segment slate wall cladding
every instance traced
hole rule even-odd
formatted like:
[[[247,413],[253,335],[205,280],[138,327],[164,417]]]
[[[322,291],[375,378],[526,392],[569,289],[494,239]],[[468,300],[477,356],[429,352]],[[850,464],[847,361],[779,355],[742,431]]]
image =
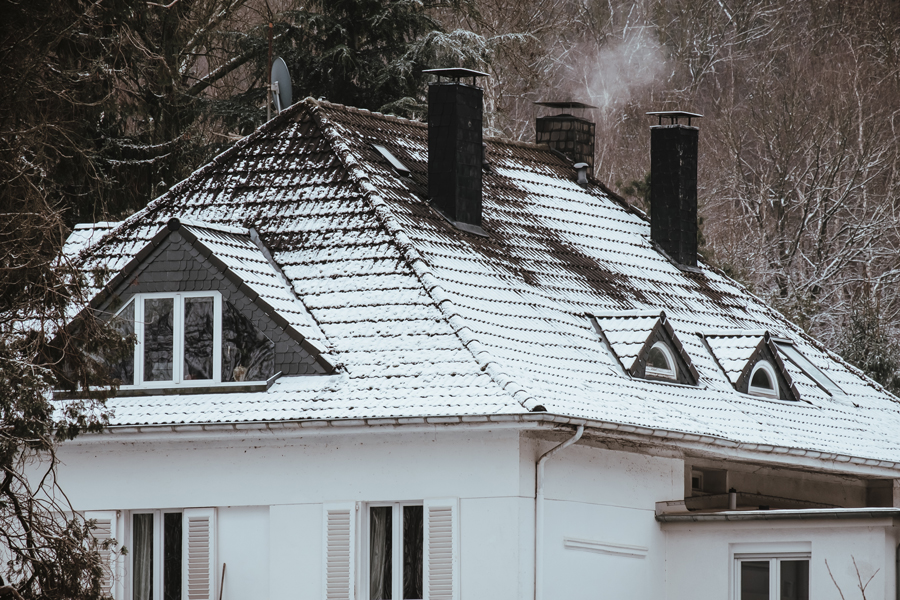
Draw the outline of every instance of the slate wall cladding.
[[[480,226],[482,218],[482,167],[483,151],[482,112],[483,92],[480,88],[459,83],[442,82],[429,84],[428,161],[428,194],[440,210],[452,220]]]
[[[771,349],[768,342],[763,340],[748,360],[747,365],[735,385],[735,389],[740,392],[745,394],[749,394],[749,387],[750,377],[753,368],[759,361],[764,360],[773,365],[779,388],[779,399],[783,400],[794,401],[800,400],[794,384],[785,377],[785,372],[783,363]]]
[[[651,238],[674,260],[681,264],[693,267],[697,267],[697,169],[699,128],[675,124],[651,127],[651,188],[650,192],[651,226]]]
[[[677,382],[686,385],[696,385],[696,381],[692,375],[687,364],[676,347],[675,341],[671,337],[665,330],[663,324],[658,322],[654,328],[631,369],[632,376],[644,379],[656,379],[646,375],[647,356],[651,347],[658,342],[662,342],[669,346],[673,350],[672,354],[676,363]]]
[[[116,289],[111,300],[100,309],[106,310],[110,306],[121,306],[137,293],[162,293],[191,292],[216,290],[242,314],[252,321],[275,345],[275,373],[281,372],[285,375],[303,375],[324,374],[324,369],[316,361],[314,357],[289,336],[264,312],[192,246],[176,231],[169,235],[135,271],[130,278]]]
[[[536,142],[540,144],[547,144],[553,149],[563,154],[576,163],[586,162],[592,170],[594,162],[595,132],[595,124],[584,119],[567,114],[536,118]]]

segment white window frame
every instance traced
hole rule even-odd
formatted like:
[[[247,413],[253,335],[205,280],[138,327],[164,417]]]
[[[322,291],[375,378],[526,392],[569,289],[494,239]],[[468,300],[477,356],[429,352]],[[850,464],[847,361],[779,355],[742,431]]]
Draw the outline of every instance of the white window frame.
[[[132,359],[134,363],[134,384],[120,386],[123,389],[186,387],[202,387],[212,385],[246,385],[250,382],[228,382],[223,384],[221,380],[222,324],[222,297],[220,291],[211,291],[167,293],[136,293],[115,315],[119,316],[129,305],[134,302],[134,332],[136,340]],[[198,297],[212,297],[214,301],[213,336],[213,378],[205,380],[184,380],[184,299]],[[144,381],[144,302],[148,299],[173,299],[173,379],[164,381]]]
[[[425,520],[427,516],[424,501],[418,501],[388,502],[372,502],[363,504],[362,526],[361,547],[363,555],[361,581],[363,590],[361,596],[363,600],[375,600],[370,597],[371,589],[370,535],[371,531],[370,516],[370,508],[392,507],[392,599],[402,599],[403,588],[403,507],[410,506],[418,506],[423,508],[423,587],[426,580],[424,572],[425,568],[425,560],[424,553],[426,541],[424,538],[426,534]],[[428,596],[427,591],[423,588],[423,596]]]
[[[651,346],[651,350],[648,353],[654,349],[659,349],[662,353],[669,367],[668,369],[660,369],[647,365],[645,368],[645,375],[651,377],[655,377],[675,381],[677,381],[677,364],[673,352],[666,342],[658,341]]]
[[[740,600],[741,576],[741,562],[769,562],[769,594],[770,600],[777,600],[782,596],[779,587],[781,580],[781,561],[794,561],[805,560],[811,564],[811,551],[799,551],[797,552],[748,552],[734,553],[734,573],[733,600]]]
[[[773,399],[780,399],[780,394],[779,383],[773,366],[769,361],[761,360],[756,363],[751,371],[748,381],[748,392],[750,395]],[[765,371],[773,385],[772,389],[753,386],[752,383],[754,377],[759,370]]]
[[[134,515],[147,514],[153,514],[153,562],[154,568],[152,576],[153,580],[152,586],[153,590],[151,600],[162,600],[163,596],[163,526],[163,514],[170,513],[178,513],[182,515],[182,527],[185,528],[184,509],[171,509],[133,510],[126,513],[125,523],[126,541],[125,547],[134,550],[133,532]],[[125,600],[132,600],[134,596],[133,580],[134,572],[133,560],[135,556],[130,551],[125,558]],[[186,552],[182,547],[182,596],[186,599],[185,590]]]

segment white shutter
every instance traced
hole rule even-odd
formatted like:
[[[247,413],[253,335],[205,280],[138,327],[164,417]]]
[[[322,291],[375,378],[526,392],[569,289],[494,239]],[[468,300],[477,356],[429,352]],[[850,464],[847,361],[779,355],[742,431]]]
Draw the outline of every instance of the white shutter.
[[[216,592],[218,567],[216,560],[216,508],[199,508],[197,509],[184,509],[183,514],[183,569],[185,600],[217,600]]]
[[[325,578],[324,587],[326,600],[355,600],[355,560],[357,504],[353,503],[324,505],[325,561]]]
[[[92,532],[95,539],[101,542],[117,537],[117,511],[87,511],[83,514],[85,519],[95,521],[96,525]],[[114,595],[115,572],[112,560],[112,549],[100,549],[100,553],[103,564],[103,576],[101,582],[101,587],[103,595]]]
[[[459,546],[458,499],[454,498],[430,499],[424,502],[424,590],[425,600],[459,600],[459,567],[458,550]]]

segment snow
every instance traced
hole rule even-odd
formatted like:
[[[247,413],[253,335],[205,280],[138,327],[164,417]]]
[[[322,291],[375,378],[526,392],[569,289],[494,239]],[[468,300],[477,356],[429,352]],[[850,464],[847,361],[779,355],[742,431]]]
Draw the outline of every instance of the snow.
[[[427,205],[427,134],[423,125],[321,102],[306,101],[289,109],[290,116],[260,129],[123,224],[101,243],[83,242],[86,266],[105,264],[120,269],[169,218],[176,216],[290,322],[325,346],[344,368],[338,376],[308,377],[309,383],[281,379],[266,392],[129,398],[111,400],[117,425],[507,414],[524,413],[539,403],[558,415],[727,440],[740,444],[777,446],[900,462],[900,411],[896,400],[840,361],[737,284],[701,265],[700,273],[683,273],[650,246],[648,221],[595,186],[579,187],[572,166],[540,146],[487,140],[492,170],[484,175],[484,227],[490,238],[477,238],[454,229]],[[793,341],[797,350],[846,393],[840,397],[830,395],[788,360],[784,362],[804,402],[772,402],[738,393],[732,385],[764,331]],[[595,314],[616,355],[629,367],[663,311],[698,372],[698,387],[631,379],[606,348],[586,313]],[[246,235],[188,224],[193,220],[258,231],[289,285]],[[384,144],[411,172],[410,178],[400,178],[370,143]],[[705,333],[715,358],[702,340]]]

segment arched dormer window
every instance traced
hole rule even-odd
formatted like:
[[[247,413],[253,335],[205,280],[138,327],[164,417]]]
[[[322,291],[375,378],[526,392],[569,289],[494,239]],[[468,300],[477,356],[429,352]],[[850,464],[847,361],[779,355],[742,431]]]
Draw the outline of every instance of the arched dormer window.
[[[672,351],[666,343],[659,341],[652,346],[647,355],[647,360],[645,372],[647,377],[666,379],[676,381],[678,377],[676,362]]]
[[[780,394],[778,386],[778,380],[776,376],[774,368],[769,361],[761,360],[755,364],[751,373],[748,391],[751,395],[774,398],[779,398]]]

